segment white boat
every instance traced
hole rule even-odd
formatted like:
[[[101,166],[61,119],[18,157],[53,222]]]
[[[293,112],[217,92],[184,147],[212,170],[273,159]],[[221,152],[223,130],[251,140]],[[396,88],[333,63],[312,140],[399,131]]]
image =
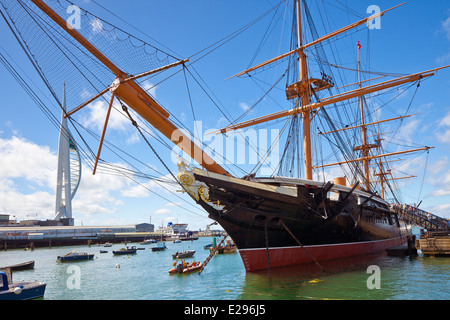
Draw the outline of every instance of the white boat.
[[[139,244],[144,245],[146,245],[154,243],[157,243],[157,240],[151,239],[147,239],[143,241]]]

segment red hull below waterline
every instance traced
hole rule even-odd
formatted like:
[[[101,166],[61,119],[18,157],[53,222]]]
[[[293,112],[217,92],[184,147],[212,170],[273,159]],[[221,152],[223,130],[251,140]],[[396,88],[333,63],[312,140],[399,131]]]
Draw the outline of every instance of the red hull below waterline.
[[[300,247],[269,248],[270,268],[289,266],[313,262],[311,255],[317,262],[341,258],[351,257],[379,252],[387,249],[407,243],[407,235],[401,237],[383,240],[349,243],[325,245],[316,245]],[[240,249],[239,252],[243,261],[246,271],[248,272],[267,269],[268,265],[267,252],[266,248],[259,248],[255,249]]]

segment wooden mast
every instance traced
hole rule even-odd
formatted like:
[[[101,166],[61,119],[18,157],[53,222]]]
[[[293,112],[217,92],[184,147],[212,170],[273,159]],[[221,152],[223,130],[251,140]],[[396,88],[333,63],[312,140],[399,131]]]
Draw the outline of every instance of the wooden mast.
[[[303,141],[304,153],[305,175],[305,179],[309,180],[313,180],[312,171],[311,141],[310,130],[310,111],[302,111],[303,127]],[[303,44],[302,29],[300,0],[296,0],[297,27],[298,41],[299,68],[300,74],[300,83],[307,83],[308,77],[307,60],[305,52],[304,54]],[[298,99],[301,99],[302,106],[306,106],[310,104],[309,89],[310,86],[303,86],[302,96]]]
[[[381,197],[384,201],[385,200],[384,183],[386,173],[384,172],[383,171],[383,167],[382,160],[380,157],[378,162],[379,168],[380,185],[381,189]],[[375,141],[377,145],[377,148],[378,154],[381,154],[381,147],[382,149],[381,142],[383,139],[380,138],[379,122],[377,124],[377,138]],[[377,114],[377,122],[378,122],[378,112]],[[374,176],[379,175],[375,173]]]
[[[363,95],[359,96],[360,110],[361,122],[362,140],[362,144],[359,148],[362,152],[364,161],[363,159],[365,182],[366,191],[370,191],[370,180],[369,161],[368,157],[369,153],[369,149],[370,147],[367,142],[367,129],[365,125]],[[359,40],[357,45],[358,67],[358,86],[360,90],[362,88],[361,81],[361,71],[360,56],[360,52],[361,46]]]
[[[62,18],[41,0],[31,0],[34,4],[52,19],[56,23],[110,70],[116,77],[116,78],[110,89],[113,95],[124,102],[164,135],[178,146],[187,154],[204,168],[209,171],[230,176],[230,174],[216,162],[188,137],[184,134],[168,119],[169,115],[167,111],[162,107],[152,98],[127,74],[119,68],[78,32],[74,29],[69,27],[66,21]],[[104,89],[103,93],[107,92]]]

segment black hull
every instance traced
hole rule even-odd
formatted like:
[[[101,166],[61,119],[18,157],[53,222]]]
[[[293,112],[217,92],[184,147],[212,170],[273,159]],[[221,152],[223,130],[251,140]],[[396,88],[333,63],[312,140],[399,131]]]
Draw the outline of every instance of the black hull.
[[[298,181],[280,184],[279,179],[257,179],[248,182],[237,179],[231,179],[209,173],[204,174],[198,170],[193,172],[195,179],[209,188],[208,200],[200,198],[196,201],[209,213],[209,217],[217,221],[234,241],[240,251],[245,250],[283,248],[365,243],[393,239],[398,239],[410,234],[408,227],[389,207],[387,203],[366,193],[341,186],[337,187],[330,184],[321,184],[309,185]],[[330,199],[328,195],[330,191],[338,194],[338,199]],[[212,203],[220,205],[213,207]],[[285,192],[281,187],[290,192]]]

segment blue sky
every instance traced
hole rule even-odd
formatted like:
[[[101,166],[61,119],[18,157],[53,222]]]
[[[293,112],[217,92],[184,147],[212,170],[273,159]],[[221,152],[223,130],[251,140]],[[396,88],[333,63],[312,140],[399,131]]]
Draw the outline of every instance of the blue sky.
[[[48,219],[54,216],[58,131],[1,64],[0,66],[0,85],[2,96],[0,124],[0,213],[13,214],[18,220],[34,218]],[[108,8],[115,16],[88,0],[75,1],[75,3],[144,40],[153,43],[155,39],[181,58],[186,58],[221,39],[255,19],[280,2],[275,0],[217,1],[153,1],[136,0],[131,3],[117,0],[96,1]],[[382,17],[380,29],[353,33],[341,38],[342,44],[335,44],[343,67],[355,68],[356,42],[362,41],[362,68],[400,74],[414,73],[450,64],[450,4],[445,0],[420,1],[412,0]],[[420,114],[405,120],[396,137],[409,146],[434,146],[430,153],[407,157],[398,170],[399,175],[415,175],[419,178],[399,182],[403,201],[412,203],[422,200],[422,208],[450,218],[450,89],[450,70],[442,70],[430,79],[422,83],[409,109],[409,113]],[[91,175],[92,169],[85,164],[81,186],[73,203],[74,216],[77,224],[92,225],[137,223],[150,221],[158,225],[171,221],[186,222],[193,229],[204,228],[212,220],[186,196],[175,192],[176,186],[160,186],[153,181],[142,182],[145,188],[124,177],[103,174]],[[261,87],[274,82],[280,74],[281,67],[268,75],[258,75],[258,82],[243,78],[224,80],[230,76],[260,62],[286,52],[289,44],[290,13],[282,3],[276,15],[270,14],[260,22],[193,65],[221,106],[234,120],[258,100],[263,94]],[[337,29],[368,16],[367,8],[374,4],[384,10],[400,3],[392,1],[340,0],[310,2],[319,35],[323,35],[325,31],[321,23],[325,19],[328,31]],[[128,121],[114,112],[107,133],[108,141],[132,154],[165,175],[167,171],[144,144]],[[0,20],[0,51],[15,66],[19,65],[32,87],[59,119],[60,113],[52,98],[32,67],[3,20]],[[184,79],[180,76],[168,85],[162,84],[151,89],[150,93],[193,131],[194,121]],[[202,120],[203,131],[227,125],[224,117],[192,79],[188,77],[191,96],[196,120]],[[99,133],[103,124],[105,105],[100,102],[87,107],[76,119]],[[281,94],[273,93],[273,99],[265,99],[244,118],[248,119],[291,107]],[[381,118],[391,117],[395,108],[403,111],[410,105],[415,88],[401,94],[397,103],[379,113]],[[170,153],[164,147],[160,151],[172,171],[176,171],[176,166],[170,159]],[[106,149],[101,157],[111,162],[125,165]],[[327,9],[325,18],[313,12],[323,5]],[[273,17],[279,23],[266,34],[267,26]],[[343,10],[341,4],[346,4],[354,10],[355,14]],[[255,57],[255,49],[261,43],[265,44]],[[150,78],[144,85],[152,86],[155,80]],[[282,123],[268,128],[281,129]],[[356,81],[349,75],[349,84]],[[97,149],[95,141],[90,147]],[[283,79],[280,89],[286,84]]]

